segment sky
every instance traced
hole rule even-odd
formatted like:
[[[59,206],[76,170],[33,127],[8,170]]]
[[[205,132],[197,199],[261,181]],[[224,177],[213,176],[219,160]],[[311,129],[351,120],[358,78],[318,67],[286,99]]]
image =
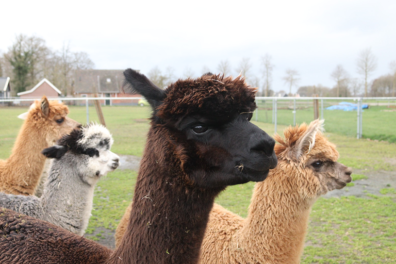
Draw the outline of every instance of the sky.
[[[396,1],[392,0],[340,0],[323,1],[319,0],[235,1],[178,1],[174,0],[160,1],[110,1],[72,0],[64,2],[39,0],[33,1],[12,1],[8,0],[5,5],[7,12],[2,12],[0,23],[2,27],[0,38],[0,52],[6,52],[13,43],[17,34],[33,35],[44,39],[48,47],[58,51],[66,42],[74,52],[84,51],[89,54],[97,69],[137,69],[146,74],[155,66],[164,71],[170,66],[174,71],[174,75],[180,77],[189,69],[197,76],[203,73],[204,68],[216,74],[220,61],[229,60],[234,76],[239,74],[236,69],[242,58],[249,58],[252,65],[251,74],[261,78],[261,59],[266,53],[271,56],[274,67],[272,78],[272,87],[275,91],[288,90],[288,86],[282,79],[287,69],[293,69],[299,72],[300,76],[299,86],[320,84],[331,88],[336,84],[330,75],[340,63],[353,79],[358,77],[356,61],[360,51],[370,48],[377,59],[377,68],[370,77],[371,80],[381,75],[390,73],[389,63],[396,60]]]

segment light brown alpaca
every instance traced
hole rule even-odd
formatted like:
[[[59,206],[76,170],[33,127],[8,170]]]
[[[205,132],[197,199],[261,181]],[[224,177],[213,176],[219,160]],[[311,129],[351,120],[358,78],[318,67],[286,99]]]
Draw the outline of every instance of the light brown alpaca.
[[[211,212],[208,226],[201,249],[200,263],[256,263],[287,264],[300,263],[311,208],[319,196],[325,194],[329,191],[345,187],[347,183],[351,181],[351,169],[337,162],[339,155],[334,144],[328,141],[320,131],[322,121],[315,120],[308,127],[304,124],[299,127],[290,127],[284,131],[285,140],[278,135],[274,136],[278,143],[274,148],[278,158],[278,166],[271,171],[266,181],[256,184],[249,209],[248,217],[244,219],[226,210],[219,205],[215,205]]]
[[[335,146],[326,139],[320,132],[321,122],[317,120],[311,123],[309,127],[304,124],[299,127],[291,127],[285,130],[285,140],[277,135],[276,139],[279,143],[274,147],[278,158],[278,166],[272,170],[265,181],[256,184],[250,206],[248,218],[244,219],[216,204],[212,208],[203,243],[201,248],[200,263],[286,263],[284,264],[299,263],[303,248],[310,210],[316,199],[331,190],[343,188],[351,179],[351,170],[343,165],[336,162],[338,155]],[[117,228],[116,235],[116,246],[120,243],[131,209],[130,205]]]
[[[38,184],[42,173],[45,162],[45,157],[41,153],[42,150],[52,145],[58,139],[80,125],[79,123],[67,117],[69,111],[67,106],[55,101],[49,102],[45,96],[40,101],[36,101],[31,107],[29,111],[26,115],[26,118],[18,135],[11,154],[9,158],[5,160],[0,160],[0,191],[6,193],[18,195],[33,195]]]

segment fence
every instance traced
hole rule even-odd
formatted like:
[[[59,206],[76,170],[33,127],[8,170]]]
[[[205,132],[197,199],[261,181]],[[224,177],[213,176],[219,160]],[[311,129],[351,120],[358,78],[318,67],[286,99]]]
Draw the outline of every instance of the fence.
[[[303,122],[309,123],[317,117],[325,120],[325,127],[326,131],[330,132],[358,138],[366,138],[396,142],[396,97],[388,98],[356,98],[304,97],[300,98],[290,97],[256,97],[257,108],[253,117],[253,121],[269,123],[273,124],[276,132],[279,125],[292,125],[299,124]],[[85,97],[81,98],[56,98],[56,100],[60,100],[67,104],[77,107],[85,107],[86,115],[86,121],[89,122],[90,116],[94,110],[89,107],[93,105],[93,100],[100,100],[102,105],[107,105],[103,108],[106,116],[106,107],[118,107],[111,102],[115,99],[126,103],[118,104],[125,106],[138,106],[138,101],[141,97],[113,98],[102,97],[98,98],[92,98]],[[17,103],[21,104],[25,102],[31,103],[34,99],[24,99],[13,98],[9,99],[0,99],[0,106],[4,106],[8,105],[13,106]],[[336,110],[329,110],[330,106],[340,105],[350,111]],[[148,110],[141,107],[142,115],[148,115]],[[365,104],[369,108],[362,109]]]
[[[310,97],[297,98],[291,97],[256,97],[256,102],[258,107],[254,115],[253,119],[259,122],[273,123],[277,132],[277,125],[294,125],[304,122],[308,123],[315,119],[315,111],[318,118],[325,119],[325,127],[326,131],[358,138],[368,138],[396,142],[396,98],[348,98]],[[343,108],[349,111],[337,110],[331,110],[328,108]],[[362,109],[366,104],[368,108]],[[317,106],[317,111],[314,110]]]

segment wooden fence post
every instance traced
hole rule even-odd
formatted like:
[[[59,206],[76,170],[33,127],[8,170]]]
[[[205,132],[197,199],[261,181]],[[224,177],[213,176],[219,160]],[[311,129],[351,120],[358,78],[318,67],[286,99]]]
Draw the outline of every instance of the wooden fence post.
[[[313,99],[313,103],[314,115],[314,120],[318,119],[319,117],[319,100],[317,99]],[[314,95],[314,97],[318,97],[318,95]]]

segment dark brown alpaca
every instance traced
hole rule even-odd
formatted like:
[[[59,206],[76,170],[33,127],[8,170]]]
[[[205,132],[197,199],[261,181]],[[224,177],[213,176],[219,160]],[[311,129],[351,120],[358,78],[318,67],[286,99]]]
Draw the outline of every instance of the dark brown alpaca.
[[[273,149],[275,141],[249,121],[255,108],[254,95],[256,90],[247,86],[242,78],[231,79],[216,75],[206,75],[195,80],[178,81],[165,90],[158,89],[143,75],[129,69],[124,72],[127,82],[148,100],[154,109],[147,142],[136,185],[129,225],[125,235],[119,247],[106,263],[197,263],[200,249],[209,214],[216,196],[228,185],[264,180],[270,169],[275,167],[277,162]],[[4,246],[9,250],[12,245],[5,243],[0,236],[0,254],[4,254]],[[18,248],[23,256],[23,249]]]
[[[89,263],[105,263],[113,251],[93,241],[87,239],[47,222],[6,209],[0,207],[0,263],[5,264],[37,264],[41,263],[50,264],[60,263],[64,264]]]

